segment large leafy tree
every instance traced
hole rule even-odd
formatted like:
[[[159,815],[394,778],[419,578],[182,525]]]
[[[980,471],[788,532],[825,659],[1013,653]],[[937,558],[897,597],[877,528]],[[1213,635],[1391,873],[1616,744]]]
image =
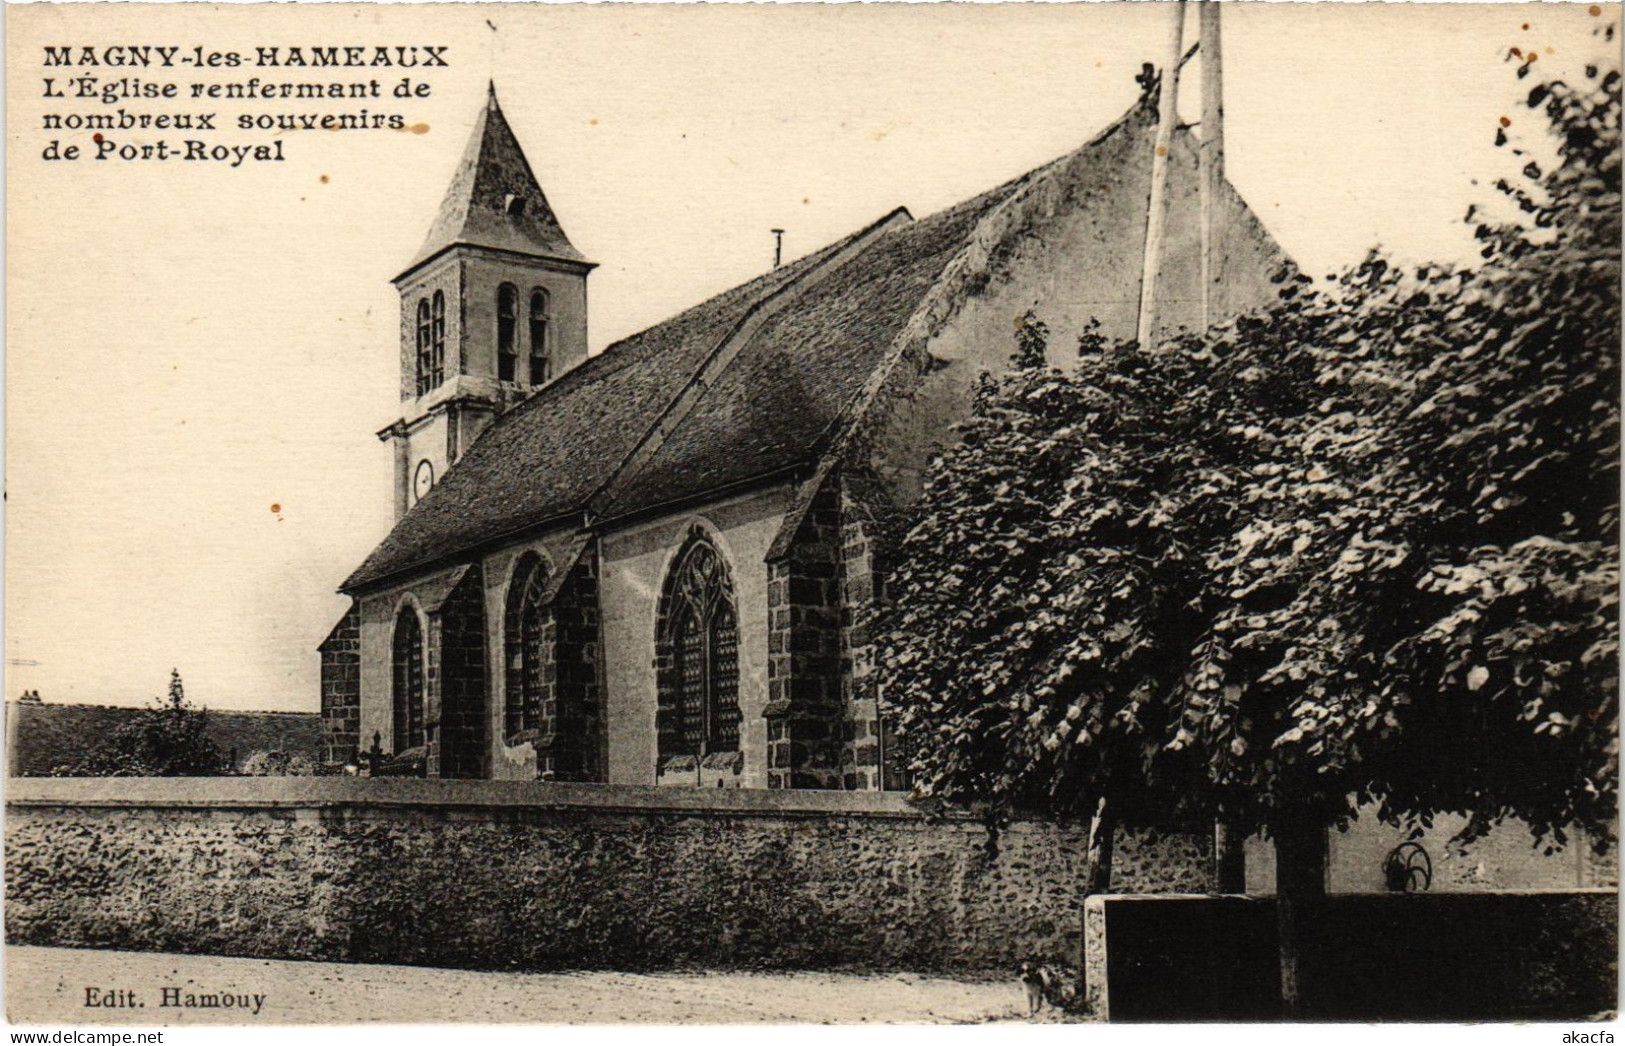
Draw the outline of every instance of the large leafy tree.
[[[1549,171],[1530,159],[1520,179],[1501,182],[1504,217],[1477,221],[1483,256],[1475,268],[1402,268],[1376,255],[1328,286],[1283,273],[1279,303],[1264,314],[1148,349],[1084,337],[1075,369],[1047,367],[1042,325],[1024,325],[1009,374],[984,380],[959,446],[936,463],[899,551],[881,675],[920,790],[940,797],[1166,826],[1218,821],[1275,837],[1282,899],[1283,993],[1296,1002],[1295,900],[1321,889],[1318,834],[1371,802],[1383,819],[1424,823],[1437,812],[1468,812],[1470,836],[1514,815],[1557,846],[1570,824],[1611,831],[1616,803],[1620,268],[1619,74],[1590,69],[1585,83],[1540,85],[1527,98],[1551,130]]]

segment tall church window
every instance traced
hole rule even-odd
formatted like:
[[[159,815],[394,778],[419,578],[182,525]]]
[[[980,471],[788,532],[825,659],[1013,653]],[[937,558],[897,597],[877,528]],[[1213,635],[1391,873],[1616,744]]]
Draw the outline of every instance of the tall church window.
[[[432,371],[432,334],[431,309],[428,299],[419,299],[416,312],[416,395],[422,396],[434,386],[429,382]]]
[[[668,656],[667,685],[662,688],[663,719],[660,741],[661,756],[706,754],[739,751],[738,650],[737,614],[731,582],[725,564],[713,544],[696,531],[677,560],[667,584],[660,649]]]
[[[425,742],[424,652],[422,631],[416,611],[410,604],[401,608],[394,631],[392,656],[393,672],[393,744],[396,753],[423,746]]]
[[[506,665],[504,725],[506,735],[511,742],[524,732],[539,729],[542,720],[545,700],[552,683],[552,619],[544,598],[548,570],[537,555],[526,554],[516,567],[509,590],[505,623],[505,649]]]
[[[534,386],[546,383],[552,376],[550,347],[548,343],[550,318],[549,295],[543,288],[534,288],[530,300],[529,339],[529,383]]]
[[[431,387],[438,387],[444,380],[446,331],[445,297],[442,291],[438,290],[433,294],[431,316],[431,358],[430,381]]]
[[[516,381],[517,361],[517,330],[518,290],[513,284],[504,283],[499,287],[497,301],[497,326],[498,378],[503,381]]]

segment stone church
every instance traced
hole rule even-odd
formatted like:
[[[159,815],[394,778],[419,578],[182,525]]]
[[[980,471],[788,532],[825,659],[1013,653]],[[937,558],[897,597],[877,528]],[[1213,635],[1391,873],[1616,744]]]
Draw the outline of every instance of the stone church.
[[[569,240],[491,91],[423,247],[394,281],[400,295],[401,416],[378,434],[394,448],[396,524],[342,586],[352,605],[321,646],[322,704],[331,763],[367,758],[383,774],[702,787],[872,789],[901,785],[882,727],[866,613],[884,594],[887,549],[875,523],[915,496],[923,473],[967,409],[978,374],[1007,366],[1015,324],[1031,308],[1049,325],[1057,366],[1092,321],[1109,337],[1135,336],[1157,113],[1149,96],[1069,155],[938,213],[918,219],[900,207],[844,238],[588,356],[587,283],[594,266]],[[1200,326],[1203,296],[1196,136],[1178,128],[1169,155],[1167,224],[1157,296],[1159,332]],[[1223,182],[1209,307],[1221,318],[1271,302],[1284,255],[1243,201]]]

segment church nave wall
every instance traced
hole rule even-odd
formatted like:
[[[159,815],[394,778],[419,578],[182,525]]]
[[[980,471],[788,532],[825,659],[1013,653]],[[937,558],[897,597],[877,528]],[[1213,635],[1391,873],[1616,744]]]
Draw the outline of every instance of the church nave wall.
[[[657,642],[661,627],[661,597],[673,565],[696,526],[711,540],[727,568],[737,615],[737,697],[739,713],[738,759],[679,760],[668,767],[668,782],[719,787],[766,788],[767,727],[763,715],[768,699],[768,590],[766,556],[790,501],[790,487],[781,485],[608,532],[602,538],[601,610],[603,622],[609,783],[615,784],[656,785],[659,760]]]

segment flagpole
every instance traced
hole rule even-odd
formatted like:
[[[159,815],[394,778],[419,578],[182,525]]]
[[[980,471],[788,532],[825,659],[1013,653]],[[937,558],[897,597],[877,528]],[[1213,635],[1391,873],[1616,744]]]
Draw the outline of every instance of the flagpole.
[[[1153,158],[1137,331],[1137,341],[1142,349],[1150,349],[1155,329],[1156,287],[1160,266],[1166,218],[1168,166],[1173,130],[1176,122],[1179,72],[1181,61],[1186,0],[1177,0],[1160,78],[1158,105],[1158,121]]]
[[[1202,317],[1204,330],[1218,320],[1222,254],[1219,223],[1220,199],[1224,183],[1224,156],[1222,62],[1219,0],[1201,0],[1199,18],[1202,104],[1200,162],[1202,256]]]

